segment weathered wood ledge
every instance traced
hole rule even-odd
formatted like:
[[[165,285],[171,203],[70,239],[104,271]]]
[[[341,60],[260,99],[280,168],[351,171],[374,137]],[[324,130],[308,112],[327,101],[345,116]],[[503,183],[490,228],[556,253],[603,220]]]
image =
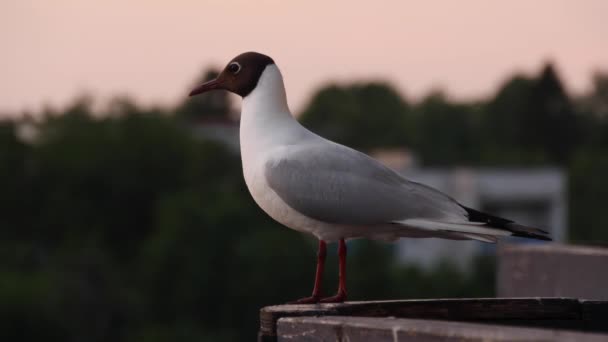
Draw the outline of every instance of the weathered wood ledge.
[[[410,319],[361,317],[327,316],[329,317],[296,317],[280,318],[278,328],[278,340],[299,341],[322,341],[377,342],[388,341],[392,342],[407,341],[475,341],[528,342],[532,341],[555,342],[604,342],[608,339],[608,335],[591,333],[585,333],[551,329],[544,329],[446,321]]]
[[[358,324],[375,324],[384,320],[394,323],[395,319],[411,318],[416,320],[398,321],[406,326],[397,329],[406,333],[413,323],[423,320],[435,320],[503,325],[557,329],[564,329],[587,332],[608,332],[608,301],[588,301],[571,298],[481,298],[477,299],[440,299],[351,302],[336,304],[292,305],[283,305],[264,307],[260,312],[260,322],[259,341],[275,341],[282,338],[276,333],[282,331],[294,337],[295,328],[299,323],[302,327],[312,324],[318,325],[325,321],[328,326],[339,326],[346,327]],[[375,318],[375,320],[362,320],[358,318]],[[308,319],[314,317],[327,319],[323,320]],[[340,316],[337,322],[332,316]],[[309,337],[302,340],[317,340]]]

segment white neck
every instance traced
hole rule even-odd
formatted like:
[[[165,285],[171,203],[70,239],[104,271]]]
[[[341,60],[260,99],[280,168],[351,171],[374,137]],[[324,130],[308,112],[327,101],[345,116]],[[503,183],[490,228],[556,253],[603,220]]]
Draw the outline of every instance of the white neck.
[[[257,85],[252,92],[243,98],[242,107],[242,115],[246,115],[251,112],[273,114],[283,113],[291,115],[288,107],[285,89],[282,76],[277,66],[273,64],[267,66],[260,77]]]
[[[273,64],[266,67],[261,76],[255,89],[243,99],[241,112],[240,135],[241,153],[259,153],[253,150],[264,150],[271,146],[276,146],[288,144],[311,133],[300,125],[291,114],[288,108],[285,89],[282,76],[277,66]]]

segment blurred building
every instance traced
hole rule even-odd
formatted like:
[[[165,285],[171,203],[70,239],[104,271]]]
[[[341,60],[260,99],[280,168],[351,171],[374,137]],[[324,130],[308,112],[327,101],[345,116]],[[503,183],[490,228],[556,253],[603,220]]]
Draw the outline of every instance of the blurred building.
[[[565,172],[558,168],[476,168],[464,167],[441,169],[418,168],[415,158],[405,150],[399,151],[381,151],[372,154],[387,165],[403,174],[409,179],[431,186],[451,196],[463,204],[483,211],[547,230],[555,241],[565,241],[567,233],[567,181]],[[420,265],[424,267],[431,267],[442,260],[448,260],[466,269],[470,266],[474,257],[479,254],[494,254],[496,245],[473,241],[454,241],[438,239],[401,239],[398,243],[398,254],[401,261]],[[537,243],[535,239],[509,238],[508,243]]]

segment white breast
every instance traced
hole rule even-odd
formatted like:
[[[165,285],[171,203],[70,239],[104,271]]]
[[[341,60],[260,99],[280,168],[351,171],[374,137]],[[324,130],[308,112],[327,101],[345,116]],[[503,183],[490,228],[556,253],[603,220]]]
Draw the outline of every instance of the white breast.
[[[317,232],[325,226],[326,224],[307,217],[294,210],[289,206],[268,186],[264,172],[264,166],[265,162],[264,158],[257,159],[255,155],[249,154],[242,154],[243,168],[243,172],[246,184],[255,202],[269,215],[275,220],[284,225],[290,228],[298,231],[311,233],[318,236]]]

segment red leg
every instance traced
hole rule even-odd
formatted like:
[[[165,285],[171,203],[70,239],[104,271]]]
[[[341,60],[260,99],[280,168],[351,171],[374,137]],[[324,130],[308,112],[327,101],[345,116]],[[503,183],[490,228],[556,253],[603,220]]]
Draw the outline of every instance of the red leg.
[[[338,252],[339,256],[339,284],[337,293],[334,296],[322,299],[321,302],[326,303],[336,303],[343,302],[347,299],[346,280],[346,267],[347,247],[344,239],[340,239],[339,244]]]
[[[320,299],[321,295],[321,291],[325,260],[326,258],[326,244],[324,240],[319,240],[318,250],[317,257],[317,265],[314,286],[312,294],[310,297],[306,297],[289,303],[291,304],[303,304],[318,303]]]

